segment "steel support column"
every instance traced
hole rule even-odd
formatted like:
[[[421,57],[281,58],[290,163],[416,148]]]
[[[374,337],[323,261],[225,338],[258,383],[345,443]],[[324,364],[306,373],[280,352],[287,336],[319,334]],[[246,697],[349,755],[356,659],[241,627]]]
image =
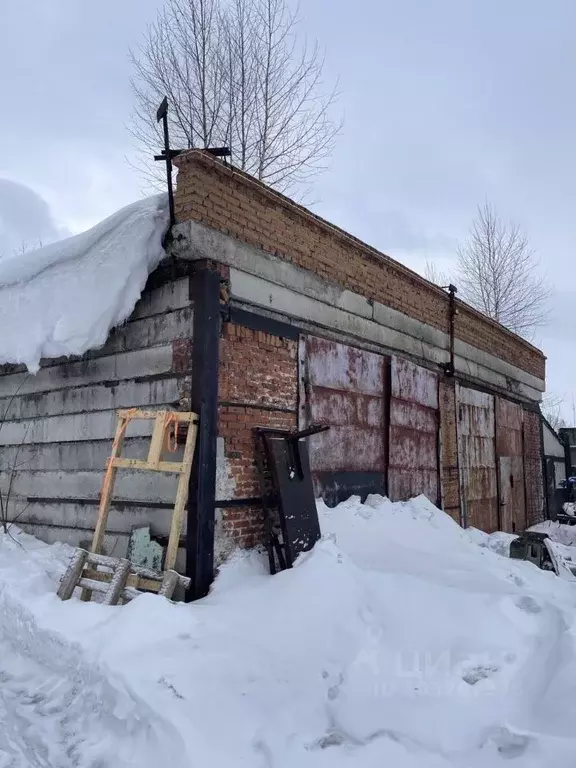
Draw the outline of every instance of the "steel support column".
[[[190,297],[193,303],[193,332],[191,410],[199,414],[199,424],[195,456],[189,488],[186,547],[186,575],[192,580],[187,596],[188,601],[203,597],[207,594],[213,579],[214,564],[215,501],[219,347],[220,325],[220,274],[207,262],[197,262],[194,274],[190,280]]]

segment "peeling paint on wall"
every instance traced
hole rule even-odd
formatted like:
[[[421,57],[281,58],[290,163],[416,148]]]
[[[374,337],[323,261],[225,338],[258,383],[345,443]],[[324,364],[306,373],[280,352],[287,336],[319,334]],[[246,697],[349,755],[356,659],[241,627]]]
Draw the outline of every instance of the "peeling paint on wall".
[[[229,500],[235,498],[236,484],[235,479],[230,469],[225,451],[225,443],[223,437],[218,437],[216,447],[216,495],[215,497],[217,501]]]
[[[214,553],[214,564],[217,569],[230,555],[234,550],[238,548],[238,544],[231,533],[224,521],[224,510],[220,509],[215,509]]]

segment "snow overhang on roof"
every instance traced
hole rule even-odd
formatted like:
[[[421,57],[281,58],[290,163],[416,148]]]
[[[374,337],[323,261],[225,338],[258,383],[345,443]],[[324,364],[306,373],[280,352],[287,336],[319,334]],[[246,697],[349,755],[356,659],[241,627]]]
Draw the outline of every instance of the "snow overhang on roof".
[[[104,344],[111,329],[128,319],[139,299],[148,277],[165,255],[162,242],[169,223],[167,194],[150,197],[125,207],[86,232],[25,254],[6,255],[0,258],[0,363],[23,363],[32,372],[37,372],[41,358],[78,355]]]

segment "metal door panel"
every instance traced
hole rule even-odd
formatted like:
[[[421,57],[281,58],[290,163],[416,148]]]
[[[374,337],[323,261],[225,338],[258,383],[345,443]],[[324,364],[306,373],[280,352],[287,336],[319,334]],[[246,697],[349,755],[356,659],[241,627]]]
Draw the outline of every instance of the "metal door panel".
[[[512,533],[521,531],[526,528],[526,515],[524,473],[523,450],[523,414],[521,406],[497,396],[496,401],[496,449],[499,465],[499,495],[500,525],[501,530]]]
[[[316,494],[323,496],[328,503],[335,503],[351,493],[386,492],[387,442],[387,357],[326,339],[308,336],[301,340],[300,360],[302,428],[315,424],[330,425],[330,431],[312,437],[309,442],[310,460]]]
[[[475,527],[490,532],[498,529],[498,502],[495,447],[495,409],[493,396],[457,384],[456,394],[457,402],[457,430],[460,480],[461,518],[462,525]]]
[[[388,492],[391,500],[402,500],[424,493],[433,503],[439,503],[438,434],[439,421],[438,410],[438,380],[435,373],[402,358],[393,356],[391,364],[390,430],[388,478]]]

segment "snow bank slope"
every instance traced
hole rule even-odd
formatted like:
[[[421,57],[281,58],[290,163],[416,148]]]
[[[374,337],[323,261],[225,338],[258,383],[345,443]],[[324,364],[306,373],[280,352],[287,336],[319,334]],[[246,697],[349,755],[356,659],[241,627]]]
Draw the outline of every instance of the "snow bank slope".
[[[111,328],[124,321],[130,314],[139,298],[149,273],[155,268],[163,256],[162,239],[168,225],[167,196],[163,194],[145,199],[124,208],[84,233],[25,254],[4,255],[0,261],[0,363],[24,363],[33,373],[38,370],[40,358],[79,354],[103,344]]]
[[[40,632],[60,633],[63,642],[78,644],[86,664],[93,664],[122,690],[119,700],[149,723],[144,704],[158,714],[153,744],[177,745],[186,765],[208,765],[218,768],[431,768],[545,768],[573,768],[576,746],[574,689],[576,685],[576,587],[526,563],[510,560],[483,546],[423,498],[395,505],[380,497],[370,497],[364,505],[354,498],[332,510],[319,505],[324,539],[291,570],[270,578],[261,559],[254,554],[234,557],[221,571],[211,595],[195,605],[173,605],[155,596],[142,596],[126,607],[112,608],[77,602],[59,603],[53,592],[65,550],[0,540],[0,583],[33,617]],[[31,739],[43,725],[34,721],[34,705],[28,711],[26,737]],[[142,732],[121,737],[142,744]],[[89,746],[94,741],[89,727],[84,725]],[[170,737],[168,723],[179,735]]]

